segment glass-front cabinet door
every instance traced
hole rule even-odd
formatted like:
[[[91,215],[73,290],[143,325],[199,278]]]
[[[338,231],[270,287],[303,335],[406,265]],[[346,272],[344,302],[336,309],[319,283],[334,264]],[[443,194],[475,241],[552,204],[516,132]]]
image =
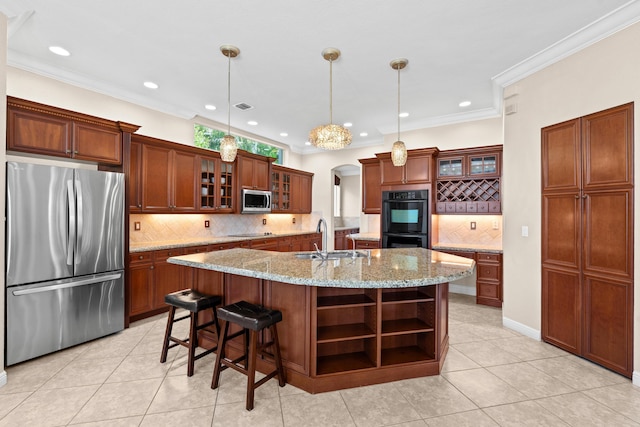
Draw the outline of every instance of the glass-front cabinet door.
[[[496,175],[498,168],[498,164],[497,155],[493,154],[489,155],[469,156],[469,176],[490,175]]]
[[[461,177],[464,175],[463,164],[463,157],[456,157],[454,158],[446,158],[438,159],[438,178],[443,177]]]
[[[201,157],[200,196],[200,210],[218,212],[232,212],[234,207],[233,186],[235,177],[233,163],[226,163],[216,158]]]
[[[291,174],[282,170],[273,169],[272,176],[272,211],[282,211],[286,212],[291,210]]]

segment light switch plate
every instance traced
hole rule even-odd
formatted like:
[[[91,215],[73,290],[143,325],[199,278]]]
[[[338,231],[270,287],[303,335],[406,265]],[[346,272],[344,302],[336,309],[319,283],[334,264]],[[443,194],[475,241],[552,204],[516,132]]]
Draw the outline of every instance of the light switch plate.
[[[521,231],[522,238],[523,237],[528,237],[529,234],[528,227],[523,225]]]

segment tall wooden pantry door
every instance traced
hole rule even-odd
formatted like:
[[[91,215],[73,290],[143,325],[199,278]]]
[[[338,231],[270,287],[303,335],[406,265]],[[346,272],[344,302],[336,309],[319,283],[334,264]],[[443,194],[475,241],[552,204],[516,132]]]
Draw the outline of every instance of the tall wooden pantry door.
[[[543,340],[629,377],[632,375],[633,315],[633,104],[624,105],[542,129],[542,336]]]

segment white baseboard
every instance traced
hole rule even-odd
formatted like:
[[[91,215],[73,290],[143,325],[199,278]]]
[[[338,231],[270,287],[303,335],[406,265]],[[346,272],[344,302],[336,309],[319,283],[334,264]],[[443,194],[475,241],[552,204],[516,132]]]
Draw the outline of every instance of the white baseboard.
[[[513,330],[538,341],[541,341],[541,331],[535,329],[505,317],[503,317],[503,326]]]
[[[3,370],[0,374],[0,387],[2,387],[7,384],[7,374],[5,370]]]
[[[632,384],[636,386],[640,387],[640,371],[634,371],[632,375]]]
[[[467,295],[476,296],[476,291],[475,287],[468,286],[455,284],[456,283],[449,283],[449,292],[452,293]]]

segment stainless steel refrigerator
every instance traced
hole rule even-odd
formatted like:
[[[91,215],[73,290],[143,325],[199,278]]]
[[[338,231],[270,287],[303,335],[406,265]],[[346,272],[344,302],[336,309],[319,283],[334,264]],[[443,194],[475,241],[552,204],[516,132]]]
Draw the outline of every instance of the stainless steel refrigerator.
[[[10,365],[122,330],[124,326],[124,179],[123,174],[11,162],[7,162],[6,243],[6,364]]]

